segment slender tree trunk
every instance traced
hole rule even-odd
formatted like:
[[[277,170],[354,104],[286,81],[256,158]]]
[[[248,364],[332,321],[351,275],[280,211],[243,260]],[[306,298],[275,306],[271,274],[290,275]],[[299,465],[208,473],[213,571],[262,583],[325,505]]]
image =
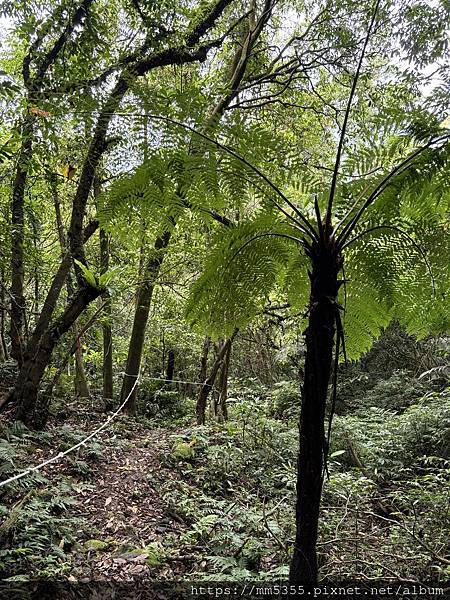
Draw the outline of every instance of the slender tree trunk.
[[[218,387],[214,387],[214,388],[210,394],[210,400],[209,404],[210,412],[210,418],[216,420],[217,418],[218,403],[220,394],[220,390]],[[225,343],[225,340],[219,340],[214,344],[215,358],[213,366],[222,348]],[[219,379],[222,372],[223,364],[223,359],[218,372]]]
[[[0,362],[4,362],[6,359],[6,358],[2,341],[0,338]]]
[[[6,321],[5,316],[6,312],[5,305],[5,282],[4,271],[2,267],[0,274],[0,360],[4,361],[8,359],[8,352],[5,335],[5,323]]]
[[[35,326],[38,313],[39,315],[40,293],[39,263],[38,255],[39,256],[38,244],[39,240],[39,229],[37,220],[35,214],[33,214],[31,220],[31,224],[33,232],[34,260],[33,270],[34,280],[34,298],[32,314],[33,314],[33,325]],[[27,338],[28,336],[28,330],[27,332]]]
[[[326,444],[324,422],[328,388],[332,367],[337,305],[336,301],[339,287],[338,274],[342,262],[332,249],[318,248],[312,258],[311,288],[308,326],[305,334],[306,344],[305,370],[302,397],[301,415],[299,426],[300,442],[297,477],[296,534],[294,551],[290,571],[290,583],[295,584],[318,581],[318,566],[316,546],[317,542],[319,513],[323,481],[324,455]]]
[[[205,425],[206,410],[208,398],[213,387],[218,373],[222,365],[229,348],[238,331],[236,329],[231,337],[222,345],[212,366],[210,374],[203,382],[198,397],[196,407],[196,411],[197,425]]]
[[[83,351],[80,339],[79,338],[79,331],[78,327],[75,323],[72,329],[76,340],[75,363],[75,377],[74,381],[75,385],[75,392],[78,397],[85,399],[90,398],[90,391],[84,366],[83,355]]]
[[[23,359],[24,344],[23,335],[24,315],[25,309],[24,284],[24,203],[26,183],[33,142],[33,117],[28,114],[24,119],[22,130],[22,144],[18,160],[18,164],[13,183],[11,210],[11,234],[12,238],[11,253],[11,300],[10,325],[11,355],[21,366]]]
[[[175,353],[173,349],[169,349],[168,354],[167,362],[166,377],[166,383],[170,385],[173,382],[175,365]]]
[[[199,373],[199,381],[202,382],[206,380],[207,374],[207,366],[209,350],[211,342],[211,338],[208,336],[206,336],[203,345]]]
[[[171,231],[167,231],[156,240],[154,247],[157,253],[147,262],[144,275],[144,281],[140,286],[138,291],[137,302],[132,331],[130,341],[125,373],[121,393],[121,403],[128,397],[124,410],[131,415],[136,415],[137,386],[134,385],[138,377],[142,357],[145,335],[145,330],[148,319],[155,282],[164,256],[163,252],[167,247],[170,241],[172,235]]]
[[[103,397],[105,410],[111,410],[113,406],[113,350],[112,329],[111,325],[112,315],[111,299],[109,291],[106,290],[102,296],[103,300],[106,304],[104,310],[104,317],[102,325],[103,349]],[[100,269],[102,274],[108,271],[109,265],[109,240],[108,235],[102,228],[100,231]]]
[[[216,415],[219,422],[223,422],[228,420],[227,400],[229,367],[230,363],[232,344],[230,343],[226,352],[221,371],[220,375],[219,384],[219,393],[217,401],[216,410]]]

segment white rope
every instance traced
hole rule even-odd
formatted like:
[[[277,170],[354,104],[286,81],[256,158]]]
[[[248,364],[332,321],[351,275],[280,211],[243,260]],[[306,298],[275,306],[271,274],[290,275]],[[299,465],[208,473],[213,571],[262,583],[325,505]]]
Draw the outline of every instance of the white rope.
[[[125,377],[131,377],[136,379],[130,392],[113,414],[95,430],[81,441],[66,450],[39,464],[29,468],[7,479],[0,482],[0,488],[12,482],[19,480],[28,475],[41,469],[45,466],[65,457],[85,444],[108,426],[111,422],[121,411],[133,393],[139,381],[139,375],[131,375],[125,373]],[[150,377],[146,379],[157,381],[162,381],[170,383],[184,383],[202,386],[207,385],[215,390],[217,388],[213,385],[191,381],[175,380],[168,380],[164,378],[152,378]]]
[[[128,401],[137,385],[140,376],[136,376],[136,380],[130,392],[113,414],[95,430],[81,441],[66,450],[39,464],[29,468],[7,479],[0,482],[0,488],[12,482],[19,480],[28,475],[41,469],[45,466],[65,457],[85,444],[109,425],[113,419],[117,416]]]

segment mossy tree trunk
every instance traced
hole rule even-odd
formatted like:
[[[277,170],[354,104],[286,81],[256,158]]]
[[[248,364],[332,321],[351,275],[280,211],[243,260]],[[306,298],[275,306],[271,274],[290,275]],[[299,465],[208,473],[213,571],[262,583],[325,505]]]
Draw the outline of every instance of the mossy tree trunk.
[[[124,407],[124,411],[130,415],[135,415],[137,408],[136,402],[137,398],[137,386],[136,382],[138,377],[141,363],[144,345],[146,324],[147,325],[154,288],[164,256],[164,251],[170,243],[171,235],[171,231],[166,231],[162,236],[158,237],[154,245],[155,254],[148,260],[143,274],[144,280],[138,290],[135,313],[127,358],[126,368],[121,391],[121,402],[127,401]]]

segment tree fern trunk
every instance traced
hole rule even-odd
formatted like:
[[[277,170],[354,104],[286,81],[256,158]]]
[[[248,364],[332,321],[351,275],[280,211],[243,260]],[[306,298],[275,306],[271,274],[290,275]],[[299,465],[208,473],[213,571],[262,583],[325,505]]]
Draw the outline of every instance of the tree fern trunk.
[[[305,333],[306,343],[305,368],[300,421],[299,425],[300,443],[297,478],[296,531],[295,545],[290,572],[290,581],[294,584],[317,581],[318,573],[317,553],[316,549],[320,506],[323,478],[325,438],[324,419],[328,388],[332,366],[335,330],[336,300],[339,286],[338,273],[340,266],[340,259],[332,250],[322,247],[315,251],[312,261],[311,286],[308,327]]]

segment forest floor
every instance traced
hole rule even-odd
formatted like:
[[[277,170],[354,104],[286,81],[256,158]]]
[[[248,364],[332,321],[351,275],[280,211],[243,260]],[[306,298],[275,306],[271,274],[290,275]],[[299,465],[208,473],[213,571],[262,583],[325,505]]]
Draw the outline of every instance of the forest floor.
[[[68,455],[39,470],[45,478],[45,487],[57,486],[62,482],[70,487],[71,504],[65,508],[65,517],[83,525],[74,534],[74,540],[58,540],[58,546],[65,551],[69,548],[71,557],[70,568],[66,574],[71,581],[114,580],[129,580],[137,576],[141,579],[169,579],[189,572],[189,555],[182,555],[178,550],[172,557],[165,552],[163,564],[160,557],[167,534],[178,541],[179,549],[183,546],[180,539],[189,526],[163,498],[161,491],[164,483],[181,477],[179,470],[170,459],[173,442],[183,437],[181,429],[165,427],[150,429],[131,418],[121,415],[95,438],[94,451],[79,449],[78,456]],[[66,409],[63,430],[59,422],[50,422],[45,433],[45,444],[41,447],[30,446],[26,465],[21,459],[16,465],[21,469],[41,463],[67,448],[73,442],[67,433],[88,434],[106,420],[105,414],[93,412],[91,406],[82,407],[78,401],[75,410]],[[11,496],[11,509],[20,501],[22,494]],[[39,496],[39,487],[35,493]]]
[[[164,503],[160,490],[164,482],[177,476],[176,470],[167,468],[161,459],[170,455],[172,442],[178,432],[164,428],[149,430],[130,420],[126,420],[121,423],[130,427],[116,428],[112,438],[107,432],[100,438],[102,443],[102,457],[91,465],[90,479],[96,484],[80,491],[76,503],[71,509],[74,516],[81,517],[85,523],[85,532],[98,532],[99,540],[108,546],[78,553],[74,561],[74,572],[82,579],[125,579],[138,575],[142,578],[155,576],[155,567],[158,567],[157,549],[162,547],[163,539],[169,531],[181,536],[187,525]],[[169,561],[165,560],[164,571],[158,573],[158,577],[171,576],[185,569],[179,560]],[[149,546],[155,548],[155,553],[149,553]],[[89,547],[89,542],[85,541],[83,548]]]
[[[298,437],[295,397],[284,408],[257,388],[246,387],[230,396],[230,420],[222,425],[211,420],[204,428],[193,425],[194,399],[185,399],[168,415],[132,418],[119,414],[108,426],[76,451],[0,489],[0,582],[27,583],[30,579],[87,584],[107,581],[121,584],[161,582],[274,580],[287,575],[294,530],[295,479]],[[450,423],[450,390],[415,395],[396,374],[389,386],[373,390],[369,407],[336,416],[329,463],[330,475],[324,484],[319,549],[323,576],[338,579],[356,577],[365,579],[442,581],[450,574],[446,545],[448,541],[448,434]],[[100,411],[101,399],[84,400],[65,398],[54,399],[53,415],[44,431],[31,431],[12,418],[12,408],[0,415],[0,479],[5,479],[69,450],[88,436],[109,417]],[[385,401],[403,403],[406,397],[410,405],[398,411],[375,407]],[[348,445],[348,437],[358,452],[357,465]],[[291,390],[290,382],[274,390]]]

